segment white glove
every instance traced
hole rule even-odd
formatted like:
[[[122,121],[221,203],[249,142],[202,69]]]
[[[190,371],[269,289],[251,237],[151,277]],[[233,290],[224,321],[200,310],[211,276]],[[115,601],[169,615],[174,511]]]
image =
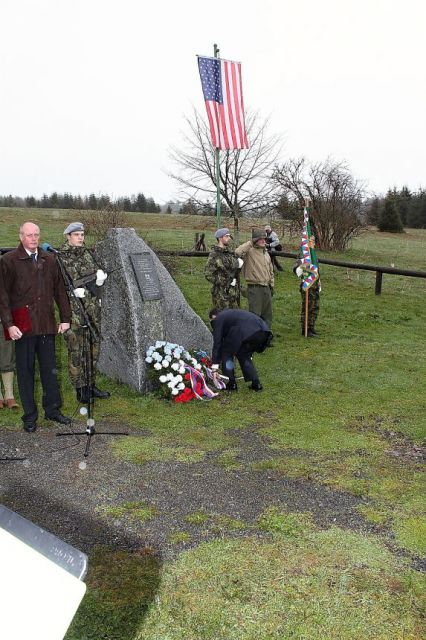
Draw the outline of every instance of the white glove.
[[[241,269],[244,263],[244,261],[240,258],[238,258],[238,268]]]
[[[296,274],[298,278],[302,277],[303,273],[303,268],[300,266],[298,266],[295,271]]]
[[[84,298],[85,296],[85,289],[82,287],[80,287],[73,290],[74,296],[78,298]]]
[[[102,286],[107,278],[107,273],[100,269],[98,269],[96,273],[96,285],[98,286]]]
[[[235,287],[236,285],[236,278],[235,278],[231,281],[230,286]]]
[[[212,364],[211,369],[213,371],[218,371],[219,369],[219,364]]]

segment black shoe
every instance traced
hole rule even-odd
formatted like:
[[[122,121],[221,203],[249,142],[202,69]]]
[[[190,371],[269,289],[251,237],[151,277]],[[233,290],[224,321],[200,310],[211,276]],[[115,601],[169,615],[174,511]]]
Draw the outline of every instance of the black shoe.
[[[27,422],[23,424],[23,428],[26,432],[31,433],[35,432],[38,426],[36,422]]]
[[[106,391],[103,391],[99,389],[94,385],[93,384],[92,391],[92,397],[95,398],[106,399],[110,397],[111,396],[110,392]]]
[[[63,425],[68,425],[72,423],[71,419],[65,416],[58,410],[58,411],[52,413],[47,415],[46,413],[45,418],[45,419],[56,422]]]
[[[76,391],[76,395],[77,401],[83,404],[87,404],[90,400],[90,396],[88,392],[88,388],[86,385],[85,387],[77,388]]]
[[[228,382],[226,385],[225,390],[228,391],[237,391],[238,389],[236,382]]]
[[[258,392],[263,390],[263,388],[262,384],[258,381],[253,381],[249,388],[250,389],[255,391]]]

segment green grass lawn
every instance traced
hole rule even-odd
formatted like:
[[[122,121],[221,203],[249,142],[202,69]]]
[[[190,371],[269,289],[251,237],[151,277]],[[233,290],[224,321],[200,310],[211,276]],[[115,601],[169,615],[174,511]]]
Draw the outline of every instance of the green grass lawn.
[[[223,525],[221,538],[182,553],[174,563],[164,564],[158,584],[151,557],[99,552],[89,559],[88,593],[67,636],[68,640],[108,638],[156,640],[353,639],[420,639],[424,633],[421,615],[421,574],[410,567],[410,555],[425,555],[424,479],[418,453],[426,432],[425,376],[426,372],[425,280],[385,275],[381,297],[374,294],[374,273],[322,265],[321,309],[317,327],[320,339],[305,340],[300,334],[300,296],[291,260],[281,259],[285,272],[277,274],[273,325],[275,347],[254,357],[264,386],[263,394],[254,394],[241,385],[238,393],[209,403],[169,404],[151,395],[144,396],[104,378],[103,386],[115,392],[110,400],[99,407],[97,419],[120,422],[125,415],[130,425],[149,430],[147,438],[126,438],[112,445],[116,455],[142,465],[151,460],[199,461],[210,452],[219,453],[218,464],[231,469],[273,470],[286,477],[301,478],[361,497],[360,516],[381,528],[382,535],[370,536],[335,528],[323,532],[301,514],[267,512],[260,523],[272,536],[266,541],[255,539],[249,529],[245,538],[228,541]],[[346,253],[326,255],[331,258],[425,271],[426,230],[411,230],[401,235],[383,234],[372,230],[355,239]],[[208,246],[213,241],[214,219],[145,215],[132,216],[130,223],[154,247],[190,250],[195,231],[206,230]],[[1,246],[15,246],[18,224],[29,218],[40,222],[43,238],[56,246],[60,243],[64,226],[76,217],[72,213],[0,209]],[[203,276],[204,258],[173,259],[172,274],[190,304],[206,322],[210,303],[209,287]],[[269,439],[277,454],[274,458],[242,464],[232,429],[254,426]],[[65,408],[73,406],[73,393],[67,378],[64,345],[59,348]],[[284,250],[296,250],[297,238],[284,238]],[[119,594],[114,581],[125,579],[126,589]],[[131,511],[146,508],[142,504],[121,507]],[[389,550],[385,540],[392,540],[398,555]],[[241,232],[241,242],[248,236],[249,222]],[[155,603],[148,606],[148,594],[155,593]],[[21,428],[18,416],[10,428]],[[117,577],[119,565],[123,567],[121,578]]]

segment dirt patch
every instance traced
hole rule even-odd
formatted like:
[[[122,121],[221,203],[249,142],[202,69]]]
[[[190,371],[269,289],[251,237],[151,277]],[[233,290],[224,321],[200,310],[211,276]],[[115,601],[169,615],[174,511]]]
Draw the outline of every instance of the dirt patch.
[[[356,510],[362,499],[301,479],[291,479],[270,471],[253,471],[249,469],[228,470],[215,463],[214,457],[208,457],[202,462],[187,464],[175,462],[150,462],[141,466],[117,459],[109,446],[114,437],[99,435],[92,437],[88,457],[84,458],[87,435],[58,439],[53,427],[41,427],[35,434],[28,434],[22,431],[3,431],[0,441],[0,457],[26,457],[23,461],[4,461],[0,463],[0,496],[3,504],[84,551],[89,552],[94,545],[106,545],[111,548],[133,550],[150,547],[163,558],[172,558],[181,550],[223,534],[216,526],[197,526],[188,522],[187,516],[200,511],[230,519],[237,519],[245,524],[245,528],[227,531],[225,535],[242,536],[249,534],[261,537],[267,535],[257,527],[257,520],[263,511],[273,505],[284,511],[309,512],[319,527],[334,525],[372,533],[381,531],[365,521]],[[246,429],[237,430],[242,461],[275,456],[277,451],[268,448],[268,439],[258,434],[254,425]],[[156,507],[156,516],[144,521],[125,515],[107,515],[108,508],[136,502]],[[103,425],[104,430],[125,431],[126,427]],[[132,429],[132,436],[146,437],[142,432]],[[184,541],[178,544],[174,542],[183,532]]]
[[[424,463],[426,460],[426,446],[415,444],[413,441],[398,430],[398,425],[402,423],[403,418],[395,417],[392,421],[393,428],[389,428],[389,420],[376,415],[370,416],[357,416],[354,422],[347,425],[347,429],[351,430],[377,433],[380,437],[389,442],[390,446],[384,453],[396,458],[417,463]]]

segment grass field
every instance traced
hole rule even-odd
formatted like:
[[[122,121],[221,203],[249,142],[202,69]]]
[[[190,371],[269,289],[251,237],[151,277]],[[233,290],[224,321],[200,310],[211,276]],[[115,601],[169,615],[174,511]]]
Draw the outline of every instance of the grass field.
[[[384,275],[382,296],[374,296],[374,273],[322,265],[322,291],[317,340],[305,340],[299,333],[300,293],[289,260],[281,259],[285,272],[277,274],[273,326],[276,346],[255,359],[265,388],[261,395],[243,389],[219,405],[215,402],[175,406],[151,396],[141,396],[104,378],[103,385],[115,392],[99,417],[119,422],[125,414],[129,424],[138,428],[142,414],[149,438],[128,438],[114,445],[115,455],[142,463],[152,460],[202,461],[211,451],[221,453],[217,459],[223,468],[249,470],[256,474],[270,470],[285,477],[300,478],[360,497],[359,514],[375,527],[375,535],[334,527],[324,530],[304,513],[288,513],[271,506],[259,523],[271,537],[260,541],[249,532],[237,541],[226,535],[226,525],[217,539],[192,548],[184,530],[178,540],[183,550],[175,562],[164,564],[159,584],[153,585],[150,559],[103,550],[91,556],[88,593],[67,636],[68,640],[99,639],[189,640],[356,639],[419,639],[425,635],[422,614],[423,574],[413,568],[426,551],[425,487],[421,455],[426,429],[425,375],[426,371],[425,280]],[[426,230],[410,230],[401,235],[381,234],[372,229],[355,240],[345,254],[327,254],[331,258],[425,271]],[[153,248],[192,249],[195,231],[206,231],[208,244],[213,243],[214,219],[139,214],[129,218],[130,223]],[[64,226],[76,217],[68,212],[0,209],[1,246],[16,246],[18,224],[29,218],[41,224],[43,240],[58,246]],[[202,274],[204,258],[183,258],[170,261],[172,274],[190,304],[206,322],[210,302],[209,287]],[[243,463],[229,430],[253,427],[269,438],[276,453],[275,458]],[[59,349],[66,409],[73,396],[65,371],[65,349]],[[119,593],[113,579],[121,566],[127,589]],[[284,250],[296,250],[298,239],[284,236]],[[241,230],[241,242],[249,235],[250,222]],[[147,594],[156,592],[154,604],[147,606]],[[20,428],[18,417],[11,428]]]

